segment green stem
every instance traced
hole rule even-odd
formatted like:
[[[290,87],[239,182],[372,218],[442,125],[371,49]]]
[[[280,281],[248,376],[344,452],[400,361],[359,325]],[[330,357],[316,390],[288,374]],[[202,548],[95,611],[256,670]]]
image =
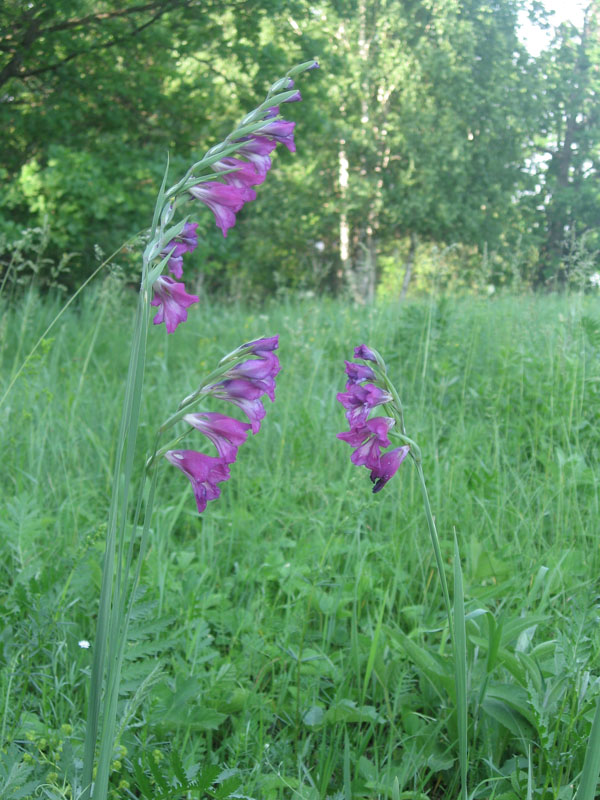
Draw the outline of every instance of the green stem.
[[[394,408],[396,409],[401,431],[404,436],[406,435],[404,420],[403,407],[398,393],[396,389],[385,373],[386,372],[382,372],[381,375],[385,384],[386,388],[392,396],[394,401]]]
[[[455,638],[451,603],[443,562],[439,540],[426,486],[422,465],[420,461],[414,460],[421,487],[426,517],[437,566],[439,576],[442,588],[443,597],[448,619],[451,640],[454,643]]]
[[[116,718],[122,668],[128,629],[149,535],[157,476],[157,469],[153,474],[145,509],[144,522],[134,579],[130,588],[126,591],[131,562],[129,557],[124,573],[117,611],[117,617],[109,655],[109,667],[105,700],[105,711],[103,717],[103,726],[98,763],[98,769],[94,786],[94,800],[105,800],[107,793],[109,776],[115,742]],[[144,490],[143,484],[140,488],[140,500]],[[132,532],[132,539],[135,534],[135,528]]]
[[[466,643],[464,609],[464,600],[458,548],[455,537],[454,567],[455,575],[455,605],[453,614],[437,530],[431,508],[423,471],[420,459],[414,459],[422,492],[426,517],[439,575],[446,610],[453,653],[455,671],[457,723],[459,740],[459,755],[461,782],[461,800],[467,800],[467,771],[468,767],[467,746],[467,691]]]
[[[410,446],[410,452],[414,462],[417,464],[421,464],[421,451],[416,442],[409,437],[393,429],[388,432],[389,437],[397,439]]]
[[[120,628],[119,611],[119,596],[122,588],[116,576],[120,575],[128,504],[140,409],[148,325],[148,291],[143,280],[138,302],[128,374],[113,477],[113,490],[109,513],[97,627],[94,646],[87,725],[85,734],[81,800],[90,800],[95,752],[99,732],[103,687],[108,688],[115,665],[115,651],[118,646],[118,637],[115,631]],[[113,738],[114,726],[104,713],[102,732],[102,741]],[[94,800],[104,800],[102,786],[95,785],[93,794]],[[117,542],[119,542],[119,559],[117,559]]]

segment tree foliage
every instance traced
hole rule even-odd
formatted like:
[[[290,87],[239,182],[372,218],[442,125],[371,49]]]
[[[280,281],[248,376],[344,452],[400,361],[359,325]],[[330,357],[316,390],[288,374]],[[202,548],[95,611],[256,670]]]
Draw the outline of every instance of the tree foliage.
[[[586,251],[600,248],[600,178],[599,169],[600,147],[600,17],[591,3],[585,11],[581,28],[565,23],[560,26],[549,49],[542,53],[537,65],[539,72],[539,124],[537,140],[538,168],[541,163],[540,188],[537,197],[542,213],[536,226],[540,234],[542,256],[536,272],[537,285],[556,280],[563,284],[569,277],[569,272],[578,267],[572,260],[574,243],[584,240]]]
[[[468,284],[467,261],[488,259],[491,282],[506,279],[508,263],[541,286],[557,276],[567,277],[574,247],[585,241],[591,269],[600,226],[598,78],[600,67],[597,2],[589,4],[581,30],[565,25],[538,58],[530,56],[517,36],[522,0],[293,0],[153,0],[131,4],[112,0],[59,0],[37,3],[8,0],[0,7],[0,124],[5,135],[0,158],[0,232],[9,242],[23,237],[22,230],[50,225],[49,253],[58,261],[65,252],[71,254],[69,280],[74,286],[92,271],[94,246],[110,251],[145,226],[168,153],[174,173],[183,171],[192,157],[212,146],[252,105],[268,83],[295,62],[318,57],[323,69],[302,87],[304,102],[286,110],[298,123],[296,156],[282,152],[257,200],[239,214],[237,226],[224,241],[206,210],[198,213],[204,235],[195,258],[202,263],[206,286],[242,295],[287,286],[336,290],[349,285],[359,297],[373,295],[385,264],[413,258],[417,248],[456,246],[463,255],[461,273]]]

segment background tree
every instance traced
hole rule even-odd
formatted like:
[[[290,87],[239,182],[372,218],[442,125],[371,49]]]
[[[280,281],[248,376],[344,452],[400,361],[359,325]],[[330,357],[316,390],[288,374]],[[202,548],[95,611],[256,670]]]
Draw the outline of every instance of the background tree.
[[[122,7],[117,3],[74,0],[33,5],[12,0],[0,10],[0,70],[4,83],[0,100],[0,124],[7,137],[0,159],[0,175],[9,188],[0,200],[0,230],[15,237],[21,229],[48,216],[51,220],[51,243],[56,253],[73,248],[89,257],[96,242],[105,250],[113,248],[137,230],[138,220],[149,213],[156,185],[170,151],[174,171],[188,164],[191,154],[209,146],[242,111],[249,96],[256,100],[254,77],[259,68],[255,63],[258,33],[270,12],[269,3],[169,0]],[[75,283],[92,270],[84,257],[72,279]]]
[[[306,102],[285,108],[288,117],[301,123],[297,156],[280,152],[267,190],[259,187],[257,200],[241,211],[235,228],[224,241],[207,210],[202,240],[194,257],[202,266],[205,288],[243,297],[287,287],[335,291],[348,286],[357,298],[372,298],[385,266],[402,278],[398,263],[406,260],[405,291],[415,262],[418,274],[428,249],[456,247],[451,273],[466,286],[479,280],[469,271],[486,267],[485,281],[501,282],[518,277],[541,286],[552,276],[568,274],[574,243],[585,242],[588,254],[596,249],[600,224],[597,165],[600,134],[597,107],[599,60],[596,3],[589,7],[582,31],[561,27],[553,45],[534,60],[517,38],[522,0],[293,0],[167,0],[121,5],[115,0],[62,0],[32,4],[7,0],[0,9],[0,121],[6,142],[0,154],[0,176],[6,188],[0,199],[0,235],[15,241],[24,229],[50,219],[49,254],[56,262],[66,251],[80,254],[69,261],[71,286],[92,270],[95,244],[109,252],[137,231],[140,219],[146,218],[169,151],[174,174],[222,135],[264,91],[266,83],[294,62],[318,57],[324,68],[301,88]]]
[[[550,47],[541,53],[537,65],[541,90],[539,94],[540,114],[534,170],[539,180],[536,202],[540,213],[535,225],[540,241],[540,257],[535,276],[536,285],[541,286],[551,282],[565,283],[575,265],[571,257],[578,242],[585,240],[585,250],[589,253],[600,246],[600,48],[599,7],[596,1],[586,7],[580,29],[566,22],[558,28]]]

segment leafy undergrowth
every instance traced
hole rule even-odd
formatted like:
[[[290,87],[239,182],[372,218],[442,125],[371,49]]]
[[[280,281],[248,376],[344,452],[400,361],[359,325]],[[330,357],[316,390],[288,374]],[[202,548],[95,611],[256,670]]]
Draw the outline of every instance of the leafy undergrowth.
[[[451,647],[416,477],[408,461],[379,495],[371,495],[367,471],[349,463],[350,448],[334,436],[346,426],[335,394],[344,387],[343,362],[362,341],[379,348],[403,397],[408,434],[419,443],[450,580],[455,529],[463,563],[468,660],[469,786],[473,798],[566,800],[575,796],[599,691],[598,494],[600,359],[600,305],[593,297],[436,300],[370,309],[322,300],[271,304],[260,311],[205,304],[173,336],[151,331],[140,459],[148,447],[155,429],[223,355],[245,340],[279,332],[282,373],[260,434],[242,448],[221,497],[199,518],[188,482],[165,462],[125,665],[119,741],[113,765],[111,797],[402,798],[455,798],[459,787]],[[0,516],[0,696],[1,712],[0,797],[78,797],[82,742],[107,509],[133,308],[122,287],[111,280],[63,318],[29,363],[0,408],[3,512]],[[7,310],[0,321],[1,374],[4,388],[58,308],[31,294],[19,309]]]

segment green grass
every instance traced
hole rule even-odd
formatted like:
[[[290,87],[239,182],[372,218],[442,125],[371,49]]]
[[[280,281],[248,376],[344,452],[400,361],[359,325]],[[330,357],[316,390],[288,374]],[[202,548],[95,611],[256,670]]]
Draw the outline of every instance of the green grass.
[[[122,733],[111,782],[114,798],[161,796],[159,777],[175,783],[179,755],[191,787],[195,767],[236,768],[240,794],[258,798],[458,798],[460,781],[456,685],[446,617],[416,474],[408,460],[380,494],[372,496],[367,471],[350,464],[350,448],[334,436],[346,423],[335,393],[344,389],[343,358],[350,359],[354,345],[366,342],[380,350],[404,402],[407,433],[419,443],[452,595],[455,531],[461,556],[465,608],[469,796],[502,800],[572,798],[578,788],[600,688],[598,615],[600,406],[600,304],[595,298],[509,297],[491,300],[451,299],[367,308],[325,300],[273,303],[258,311],[204,302],[173,336],[151,330],[140,436],[140,465],[156,429],[224,354],[246,340],[279,332],[282,371],[261,431],[242,448],[220,497],[199,518],[188,481],[165,462],[161,468],[152,531],[123,674]],[[119,283],[109,281],[68,310],[26,366],[0,409],[0,734],[0,797],[77,797],[91,652],[77,643],[94,637],[106,519],[135,300]],[[58,309],[58,303],[32,295],[0,317],[0,395]],[[584,780],[593,786],[596,760],[589,756]]]

